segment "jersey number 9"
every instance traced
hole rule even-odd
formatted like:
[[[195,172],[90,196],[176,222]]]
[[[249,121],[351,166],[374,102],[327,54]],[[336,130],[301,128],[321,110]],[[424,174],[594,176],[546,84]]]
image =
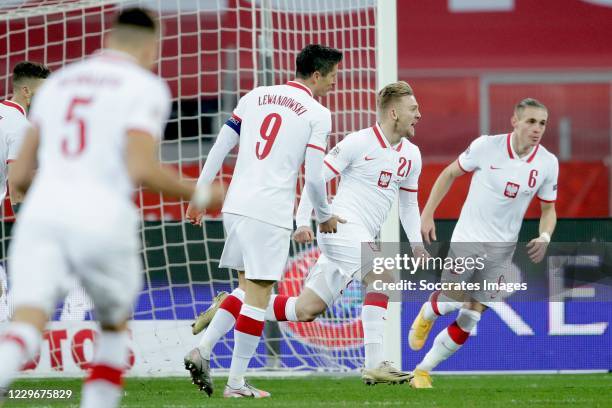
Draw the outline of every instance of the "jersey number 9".
[[[265,117],[260,128],[260,136],[265,142],[257,141],[255,148],[256,155],[259,160],[263,160],[269,155],[282,123],[282,117],[277,113],[271,113]],[[260,151],[261,144],[263,146]]]

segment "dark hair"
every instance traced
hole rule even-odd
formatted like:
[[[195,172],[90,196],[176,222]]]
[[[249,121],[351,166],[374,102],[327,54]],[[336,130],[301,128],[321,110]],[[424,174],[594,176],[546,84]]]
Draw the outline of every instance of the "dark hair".
[[[332,48],[316,44],[310,44],[303,48],[298,55],[296,59],[296,77],[303,79],[307,79],[311,77],[313,73],[317,71],[324,76],[331,72],[334,66],[338,64],[342,59],[343,55],[339,50]]]
[[[144,9],[140,8],[129,8],[122,11],[117,17],[113,25],[114,27],[123,26],[130,26],[139,28],[147,30],[153,32],[157,29],[157,24],[150,12]]]
[[[547,111],[547,107],[544,104],[537,100],[533,98],[525,98],[515,105],[514,111],[518,116],[525,108],[529,107],[533,107],[542,109]]]
[[[50,70],[44,65],[39,63],[27,61],[23,61],[15,65],[13,69],[13,83],[19,83],[24,80],[31,79],[43,79],[47,78],[50,74]]]

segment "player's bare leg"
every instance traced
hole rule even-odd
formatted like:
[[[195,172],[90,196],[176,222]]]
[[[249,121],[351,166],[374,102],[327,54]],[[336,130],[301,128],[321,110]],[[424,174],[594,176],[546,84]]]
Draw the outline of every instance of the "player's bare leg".
[[[251,280],[247,279],[245,287],[245,299],[236,322],[234,333],[235,342],[228,381],[224,391],[224,398],[241,398],[245,397],[260,398],[270,397],[270,393],[255,388],[245,381],[244,375],[259,343],[263,331],[266,309],[269,302],[272,289],[275,282],[268,280]]]
[[[246,281],[243,271],[238,271],[239,286],[229,294],[226,292],[220,292],[215,298],[209,308],[198,317],[193,325],[193,335],[197,334],[204,329],[206,329],[202,337],[198,346],[190,351],[184,358],[185,368],[189,371],[193,384],[197,385],[200,390],[211,396],[214,389],[213,383],[210,372],[210,357],[214,346],[224,335],[232,329],[240,312],[244,299],[244,289],[246,285]]]
[[[126,319],[118,323],[101,323],[101,332],[95,342],[95,352],[89,373],[83,384],[81,403],[82,408],[114,407],[119,406],[123,393],[123,374],[128,361],[129,351],[128,345],[129,339]]]
[[[362,323],[364,332],[365,362],[362,372],[362,381],[367,385],[373,385],[381,383],[392,384],[400,384],[408,381],[411,373],[403,372],[392,365],[392,363],[384,360],[384,351],[383,346],[385,321],[389,297],[386,294],[376,291],[373,287],[375,281],[381,281],[387,283],[391,283],[396,280],[391,272],[385,271],[383,274],[377,274],[369,273],[364,277],[363,281],[367,288],[362,309]]]
[[[430,296],[429,300],[423,304],[418,314],[412,324],[409,333],[409,345],[411,349],[417,351],[421,349],[424,345],[434,324],[438,317],[454,311],[460,308],[464,298],[463,292],[457,291],[435,291]]]
[[[39,349],[41,341],[41,334],[48,320],[48,314],[40,308],[23,306],[16,309],[12,322],[8,325],[7,330],[0,335],[0,366],[0,403],[7,391],[10,384],[21,368],[23,361],[27,361],[31,359],[35,356]]]
[[[429,373],[440,363],[445,360],[457,351],[467,340],[470,334],[480,319],[481,315],[488,307],[474,300],[465,303],[460,310],[456,320],[449,326],[438,334],[431,349],[425,356],[421,362],[415,368],[410,384],[414,388],[432,388],[432,381]]]

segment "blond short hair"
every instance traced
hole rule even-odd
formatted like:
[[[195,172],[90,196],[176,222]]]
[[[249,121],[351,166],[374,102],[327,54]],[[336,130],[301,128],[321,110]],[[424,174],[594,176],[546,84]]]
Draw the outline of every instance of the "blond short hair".
[[[544,104],[537,100],[533,98],[525,98],[515,105],[514,112],[518,118],[520,115],[527,107],[532,107],[542,109],[546,111],[548,111],[547,107]]]
[[[377,107],[379,112],[383,112],[386,111],[390,104],[395,101],[402,97],[406,96],[410,96],[414,95],[413,91],[411,87],[407,82],[403,81],[398,81],[387,85],[379,91],[377,101]]]

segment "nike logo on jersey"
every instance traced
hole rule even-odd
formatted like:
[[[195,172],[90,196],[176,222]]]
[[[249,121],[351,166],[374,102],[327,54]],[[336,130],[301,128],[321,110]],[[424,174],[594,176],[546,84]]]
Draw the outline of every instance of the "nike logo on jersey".
[[[490,168],[492,170],[497,170],[502,168],[496,167],[495,167],[491,165]]]
[[[372,157],[365,156],[365,158],[363,158],[367,161],[370,161],[376,159],[374,158],[370,158]]]

